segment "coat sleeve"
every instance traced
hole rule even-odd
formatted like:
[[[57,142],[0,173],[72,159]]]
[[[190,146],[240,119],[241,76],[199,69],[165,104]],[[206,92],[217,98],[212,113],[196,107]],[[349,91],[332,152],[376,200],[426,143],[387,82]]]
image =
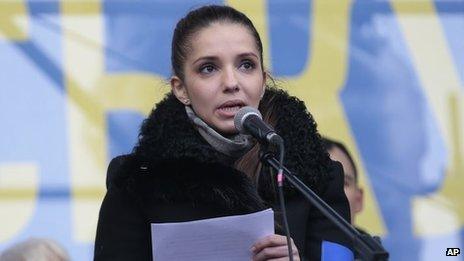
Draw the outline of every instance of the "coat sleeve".
[[[94,251],[94,260],[151,260],[151,244],[149,223],[145,222],[145,220],[134,202],[123,188],[115,185],[113,181],[119,175],[122,158],[119,157],[112,160],[108,168],[107,181],[108,189],[101,206],[97,228]]]
[[[308,221],[306,227],[306,240],[305,255],[308,260],[321,260],[321,249],[323,241],[328,241],[342,245],[350,249],[352,248],[350,239],[334,224],[317,209],[315,207],[311,206],[308,217]],[[350,215],[349,204],[344,191],[344,172],[339,162],[333,162],[329,173],[330,179],[326,190],[320,195],[323,200],[348,222],[350,222]]]

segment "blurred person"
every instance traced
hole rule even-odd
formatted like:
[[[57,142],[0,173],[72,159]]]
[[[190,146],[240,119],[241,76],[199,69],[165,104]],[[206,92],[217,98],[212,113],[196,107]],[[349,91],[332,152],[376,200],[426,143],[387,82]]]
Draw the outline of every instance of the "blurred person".
[[[42,238],[31,238],[27,240],[14,245],[4,251],[0,256],[0,261],[66,261],[70,260],[66,250],[55,241],[50,239]]]
[[[345,146],[340,142],[332,140],[327,138],[323,138],[323,141],[331,159],[339,162],[342,164],[344,172],[344,190],[349,202],[350,207],[351,219],[351,224],[355,225],[355,219],[356,215],[360,213],[363,209],[364,204],[363,189],[359,186],[357,169],[353,159]]]
[[[357,231],[363,234],[369,235],[366,231],[356,226],[355,225],[355,217],[363,210],[364,204],[364,198],[363,189],[359,186],[358,177],[358,173],[355,162],[352,157],[347,148],[340,142],[323,137],[323,142],[326,149],[329,155],[332,160],[340,162],[342,164],[344,173],[344,190],[350,206],[351,224],[355,227]],[[373,236],[374,239],[381,244],[381,239],[377,236]],[[355,260],[359,260],[359,253],[355,252]]]

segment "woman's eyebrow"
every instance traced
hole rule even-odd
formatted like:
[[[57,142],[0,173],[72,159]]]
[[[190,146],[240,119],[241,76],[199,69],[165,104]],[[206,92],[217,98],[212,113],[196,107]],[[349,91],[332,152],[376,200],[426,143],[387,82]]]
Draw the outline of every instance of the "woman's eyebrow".
[[[215,56],[203,56],[198,58],[192,63],[194,64],[199,62],[200,61],[205,60],[209,61],[213,60],[217,60],[218,58]]]
[[[237,56],[242,57],[252,56],[258,59],[259,59],[258,55],[254,54],[256,53],[250,52],[245,52],[247,53],[242,53]]]
[[[213,61],[218,60],[218,57],[213,55],[208,55],[206,56],[202,56],[193,61],[192,65],[193,64],[195,64],[201,61],[205,61],[203,60],[209,61]],[[257,58],[255,59],[259,59],[258,55],[252,52],[244,52],[246,53],[241,53],[237,56],[241,58],[242,58],[251,56]]]

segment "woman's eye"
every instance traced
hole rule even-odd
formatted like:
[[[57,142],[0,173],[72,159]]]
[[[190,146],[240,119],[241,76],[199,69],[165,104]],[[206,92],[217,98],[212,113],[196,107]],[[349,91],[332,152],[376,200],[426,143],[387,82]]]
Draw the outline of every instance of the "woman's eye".
[[[210,65],[203,65],[205,66],[201,66],[200,69],[200,73],[204,74],[208,74],[213,72],[215,70],[214,66]]]
[[[243,69],[246,70],[250,70],[254,68],[254,63],[250,61],[245,61],[239,66]]]

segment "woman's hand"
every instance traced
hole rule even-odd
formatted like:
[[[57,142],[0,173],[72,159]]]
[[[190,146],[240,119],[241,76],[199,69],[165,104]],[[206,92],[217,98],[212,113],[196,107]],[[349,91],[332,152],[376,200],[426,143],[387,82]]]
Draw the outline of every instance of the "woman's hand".
[[[252,253],[252,260],[254,261],[271,260],[275,261],[280,260],[284,261],[285,260],[289,260],[287,242],[285,236],[278,235],[274,234],[261,239],[253,245],[251,249]],[[291,242],[293,253],[293,260],[298,261],[300,260],[297,247],[295,245],[292,238]]]

